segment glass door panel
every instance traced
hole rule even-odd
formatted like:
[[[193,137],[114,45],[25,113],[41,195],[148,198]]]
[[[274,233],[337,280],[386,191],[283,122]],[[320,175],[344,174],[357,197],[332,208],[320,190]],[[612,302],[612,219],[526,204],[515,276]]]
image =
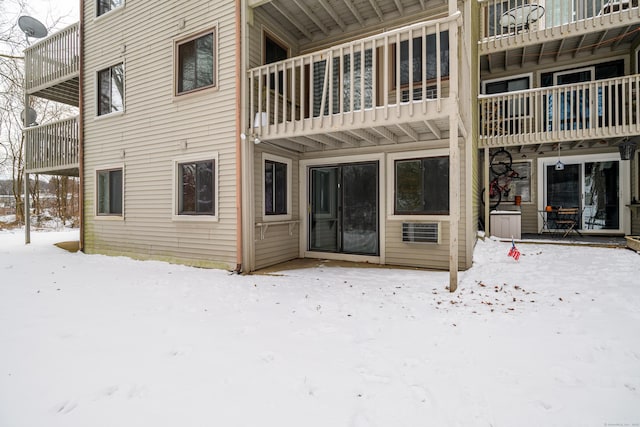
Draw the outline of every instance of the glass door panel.
[[[378,255],[378,172],[377,163],[346,165],[342,167],[343,181],[342,192],[343,196],[342,237],[343,246],[342,251],[348,253]]]
[[[581,164],[569,164],[564,166],[564,170],[556,170],[554,165],[547,166],[547,174],[546,191],[547,201],[546,205],[549,205],[555,208],[577,208],[581,209]],[[554,218],[549,218],[549,228],[556,228]]]
[[[590,124],[590,97],[589,88],[585,86],[581,86],[578,88],[559,88],[558,99],[554,110],[552,96],[550,96],[549,102],[550,118],[549,129],[558,129],[563,130],[588,128]],[[559,72],[554,74],[554,86],[574,85],[580,83],[588,82],[594,80],[595,68],[593,67],[583,69]]]
[[[583,228],[595,230],[610,229],[616,230],[620,228],[619,173],[619,161],[608,161],[606,162],[589,162],[585,163],[584,185],[585,199],[585,206],[583,218]]]
[[[309,250],[313,251],[332,252],[367,255],[379,255],[378,162],[335,165],[336,166],[310,167],[310,209]]]
[[[319,168],[312,168],[310,171],[311,200],[310,229],[310,250],[318,250],[328,252],[337,252],[339,247],[338,237],[339,235],[338,212],[338,173],[339,169],[336,167],[323,167]]]

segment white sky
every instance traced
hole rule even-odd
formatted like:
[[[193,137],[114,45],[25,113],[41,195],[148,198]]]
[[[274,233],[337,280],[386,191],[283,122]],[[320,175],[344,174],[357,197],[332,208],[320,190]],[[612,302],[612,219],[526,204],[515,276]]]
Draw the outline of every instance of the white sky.
[[[60,19],[60,23],[55,26],[53,31],[63,28],[79,20],[79,8],[80,0],[57,0],[53,1],[37,0],[27,0],[27,14],[37,19],[44,24],[48,28],[54,25],[55,21]],[[19,16],[17,6],[17,0],[2,0],[3,7],[9,16],[14,15],[16,20]]]

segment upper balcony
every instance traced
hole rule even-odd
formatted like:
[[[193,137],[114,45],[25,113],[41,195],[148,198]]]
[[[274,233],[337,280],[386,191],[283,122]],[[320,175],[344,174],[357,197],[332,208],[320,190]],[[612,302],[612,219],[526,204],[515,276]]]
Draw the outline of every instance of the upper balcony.
[[[77,116],[63,120],[24,129],[25,143],[25,165],[27,173],[39,173],[57,175],[79,176],[79,129]]]
[[[569,142],[576,147],[590,147],[596,145],[615,145],[625,137],[640,135],[640,74],[558,86],[544,87],[513,92],[479,96],[480,108],[480,147],[509,146],[522,146],[522,151],[526,153],[526,146],[531,146],[534,151],[539,152],[544,144]]]
[[[25,89],[28,94],[78,107],[79,103],[79,78],[80,64],[79,57],[81,49],[79,34],[79,22],[68,27],[28,47],[25,51]]]
[[[461,24],[460,13],[445,18],[423,22],[336,45],[330,48],[251,69],[248,73],[249,95],[249,134],[262,140],[268,140],[299,151],[313,151],[335,148],[398,143],[445,138],[449,128],[449,114],[458,114],[455,99],[450,98],[450,86],[449,75],[455,75],[452,67],[458,67],[457,61],[451,61],[449,51],[457,52],[457,40],[450,36],[452,28]]]
[[[520,67],[524,67],[528,64],[537,64],[546,59],[568,58],[589,55],[599,48],[606,48],[611,50],[622,49],[638,40],[638,31],[640,27],[640,9],[636,0],[481,0],[481,31],[479,45],[479,52],[483,57],[481,65],[483,70],[490,71]]]

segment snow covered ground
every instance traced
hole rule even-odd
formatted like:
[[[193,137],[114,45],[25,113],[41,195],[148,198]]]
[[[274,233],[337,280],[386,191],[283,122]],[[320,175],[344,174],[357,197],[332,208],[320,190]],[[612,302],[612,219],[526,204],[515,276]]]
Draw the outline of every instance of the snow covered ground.
[[[489,240],[477,242],[473,268],[460,274],[460,289],[451,295],[446,289],[449,273],[407,270],[324,267],[288,271],[276,276],[236,276],[223,271],[68,252],[51,245],[55,242],[77,239],[77,232],[33,232],[31,245],[25,245],[22,230],[0,231],[0,427],[177,426],[413,427],[428,426],[640,426],[640,255],[629,250],[532,244],[519,244],[522,255],[518,262],[507,256],[510,244]]]

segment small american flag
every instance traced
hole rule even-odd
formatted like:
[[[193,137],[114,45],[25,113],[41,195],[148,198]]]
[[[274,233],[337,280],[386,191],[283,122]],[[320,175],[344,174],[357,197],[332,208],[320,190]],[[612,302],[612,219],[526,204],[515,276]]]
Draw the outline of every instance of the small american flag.
[[[514,258],[514,260],[518,261],[520,257],[521,253],[520,252],[515,245],[514,241],[512,239],[512,246],[508,253],[508,256]]]

